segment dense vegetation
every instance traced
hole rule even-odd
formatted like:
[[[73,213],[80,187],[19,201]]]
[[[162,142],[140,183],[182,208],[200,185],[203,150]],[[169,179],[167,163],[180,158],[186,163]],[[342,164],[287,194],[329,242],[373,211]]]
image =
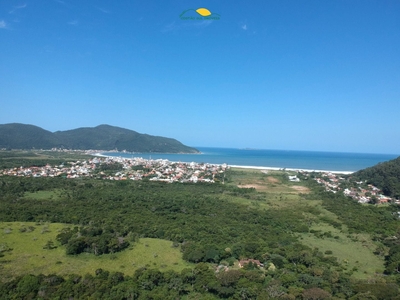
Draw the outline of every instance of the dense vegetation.
[[[285,286],[292,285],[295,278],[292,273],[270,275],[266,276],[258,270],[232,270],[217,274],[204,263],[200,263],[194,269],[184,269],[181,273],[171,272],[162,272],[152,269],[140,269],[132,276],[127,276],[119,272],[109,272],[99,268],[94,275],[88,274],[82,277],[72,274],[66,278],[55,275],[43,276],[26,275],[4,284],[0,284],[0,299],[154,299],[162,300],[167,299],[304,299],[308,300],[321,299],[333,299],[330,293],[323,289],[315,286],[325,282],[336,285],[348,295],[335,299],[351,299],[355,300],[376,299],[399,299],[397,285],[379,282],[373,283],[356,283],[352,285],[342,276],[335,273],[325,273],[316,281],[312,282],[312,276],[305,275],[300,278],[299,285],[306,286],[305,290],[299,287],[289,287],[290,294],[285,293]],[[352,289],[356,295],[351,297]]]
[[[57,239],[61,245],[65,245],[67,255],[74,255],[86,252],[93,253],[94,255],[98,255],[117,252],[121,251],[129,246],[129,242],[122,237],[118,236],[116,232],[111,229],[107,232],[98,227],[89,226],[91,227],[82,227],[80,228],[76,227],[73,229],[68,228],[63,230],[57,237]]]
[[[124,150],[132,152],[151,152],[174,153],[198,153],[196,149],[186,146],[174,139],[143,134],[130,130],[107,125],[102,125],[92,128],[81,128],[65,131],[58,131],[53,133],[36,126],[15,123],[0,125],[0,148],[13,149],[42,149],[61,148],[83,150],[97,149],[104,150]]]
[[[372,167],[361,170],[352,175],[360,180],[366,180],[367,182],[376,186],[382,190],[384,194],[391,197],[400,198],[400,157],[396,158],[396,159],[386,162],[381,163]]]
[[[4,221],[42,221],[68,223],[90,227],[106,232],[118,232],[120,237],[126,237],[129,233],[140,236],[169,239],[180,243],[186,242],[186,255],[190,261],[219,261],[219,257],[224,257],[232,254],[237,258],[242,255],[261,259],[268,246],[290,245],[296,241],[289,232],[301,232],[308,229],[301,223],[302,213],[287,209],[260,211],[247,209],[247,207],[221,199],[222,194],[245,195],[256,191],[231,187],[226,188],[219,185],[189,184],[163,184],[152,182],[134,182],[76,181],[57,178],[17,178],[3,177],[0,181],[1,192],[4,199],[1,204],[0,219]],[[56,189],[63,189],[62,200],[56,201],[34,201],[22,197],[25,192],[33,192],[45,189]],[[225,253],[228,246],[232,249],[232,253]],[[21,198],[15,200],[15,194]],[[215,253],[212,258],[210,253]],[[313,211],[312,206],[308,210]]]
[[[88,255],[99,257],[123,251],[128,247],[134,247],[139,238],[155,238],[169,240],[177,250],[181,248],[183,259],[195,264],[193,268],[162,272],[149,266],[137,268],[134,273],[128,274],[99,269],[93,274],[71,274],[63,277],[58,274],[34,275],[26,274],[0,283],[0,299],[177,299],[399,299],[400,267],[400,226],[396,207],[363,206],[342,195],[326,192],[310,178],[301,177],[302,183],[312,190],[308,193],[295,195],[296,202],[289,202],[291,194],[259,192],[252,188],[239,188],[228,182],[240,176],[242,181],[246,179],[239,171],[230,171],[226,176],[227,184],[169,184],[145,181],[111,181],[87,179],[0,177],[0,221],[16,222],[61,223],[68,224],[58,234],[56,240],[48,242],[43,248],[61,247],[67,256]],[[341,238],[328,231],[314,230],[317,224],[322,224],[352,238],[358,235],[368,235],[373,239],[375,256],[385,257],[385,269],[378,274],[365,280],[353,277],[356,268],[348,268],[346,261],[337,259],[332,251],[321,251],[302,242],[302,237],[308,234],[332,241]],[[7,254],[14,249],[0,242],[0,273],[3,264],[7,264]],[[254,263],[239,269],[237,264],[240,259],[257,259],[265,266],[260,268]],[[287,181],[285,173],[277,173],[270,186],[279,189],[275,180]],[[45,192],[58,196],[45,198],[33,196]],[[266,175],[256,175],[262,180],[272,180]],[[286,201],[294,205],[271,205]]]
[[[80,154],[75,151],[72,153],[65,152],[43,151],[0,151],[0,169],[4,169],[17,168],[22,166],[25,167],[33,167],[31,166],[41,167],[49,164],[53,166],[58,165],[65,164],[69,162],[75,162],[80,159],[86,160],[87,159],[92,158],[92,156],[81,153]]]
[[[6,124],[0,125],[0,148],[21,149],[30,149],[34,148],[39,149],[50,149],[54,147],[59,144],[58,138],[52,133],[39,127],[33,125],[29,125],[14,123],[10,124]]]

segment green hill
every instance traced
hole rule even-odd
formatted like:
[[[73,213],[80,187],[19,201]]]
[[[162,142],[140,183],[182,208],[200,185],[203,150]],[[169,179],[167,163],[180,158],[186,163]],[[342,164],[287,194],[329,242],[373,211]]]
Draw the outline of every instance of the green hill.
[[[366,180],[367,182],[376,186],[382,190],[384,194],[391,197],[400,198],[400,157],[386,162],[380,163],[372,167],[361,170],[353,174],[354,177],[360,180]]]
[[[107,150],[125,150],[131,152],[148,152],[171,153],[198,153],[198,150],[184,145],[175,139],[138,133],[134,131],[118,127],[107,125],[102,125],[95,127],[87,127],[64,131],[58,131],[53,133],[36,126],[15,123],[0,125],[0,148],[21,149],[31,149],[33,148],[40,149],[62,148],[84,150],[94,149]]]
[[[36,126],[16,123],[6,124],[0,125],[0,148],[23,149],[30,149],[34,148],[39,149],[49,149],[55,147],[60,144],[59,140],[52,132],[48,131]]]

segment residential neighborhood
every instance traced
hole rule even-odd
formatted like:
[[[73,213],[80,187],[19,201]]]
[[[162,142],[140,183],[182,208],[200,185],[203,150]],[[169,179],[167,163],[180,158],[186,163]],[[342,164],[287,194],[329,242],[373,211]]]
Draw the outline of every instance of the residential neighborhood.
[[[357,181],[353,180],[349,177],[345,178],[337,174],[328,172],[326,173],[319,173],[314,179],[320,184],[324,186],[326,191],[334,193],[340,192],[347,196],[352,198],[360,203],[367,203],[378,204],[391,203],[400,204],[400,200],[398,200],[385,196],[380,189],[375,186],[368,184],[364,181]]]
[[[225,164],[219,165],[200,163],[171,162],[163,159],[149,160],[137,157],[129,159],[118,157],[94,157],[93,159],[72,162],[55,166],[47,165],[39,167],[35,166],[15,168],[0,170],[0,176],[41,177],[58,177],[73,178],[88,177],[105,179],[110,180],[140,180],[147,179],[151,181],[176,182],[204,182],[213,183],[217,181],[224,182],[225,172],[229,167]]]

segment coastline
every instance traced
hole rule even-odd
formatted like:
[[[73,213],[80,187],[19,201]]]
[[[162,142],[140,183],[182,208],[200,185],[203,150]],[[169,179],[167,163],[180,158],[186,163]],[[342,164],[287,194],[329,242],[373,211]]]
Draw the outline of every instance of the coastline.
[[[348,175],[354,173],[354,171],[340,171],[320,170],[307,169],[295,168],[288,168],[270,167],[250,166],[230,165],[229,164],[230,167],[235,168],[251,169],[264,170],[273,170],[277,171],[281,170],[292,171],[300,172],[298,171],[311,172],[326,173],[339,174]]]
[[[90,153],[88,154],[93,156],[100,157],[116,157],[114,156],[108,156],[101,153]]]
[[[225,164],[230,167],[235,168],[249,169],[262,170],[269,170],[280,171],[284,170],[289,171],[299,172],[301,171],[311,173],[311,172],[326,173],[339,174],[348,175],[354,173],[354,171],[342,171],[320,170],[307,169],[297,168],[282,168],[278,167],[258,166],[253,166],[235,165]],[[127,158],[120,156],[105,155],[101,153],[91,153],[91,155],[99,157],[107,157],[124,159],[128,160],[131,158]],[[173,163],[179,163],[176,161],[170,161]],[[220,164],[215,164],[211,163],[209,164],[218,165],[222,165]]]

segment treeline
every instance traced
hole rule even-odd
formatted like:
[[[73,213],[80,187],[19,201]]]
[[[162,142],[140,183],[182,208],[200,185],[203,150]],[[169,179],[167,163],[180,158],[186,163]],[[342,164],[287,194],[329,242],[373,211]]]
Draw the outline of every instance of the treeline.
[[[133,276],[127,276],[119,272],[110,272],[100,269],[96,270],[95,275],[80,276],[71,274],[65,278],[57,275],[26,275],[6,283],[0,283],[0,299],[125,299],[157,299],[161,300],[174,299],[293,299],[313,300],[318,299],[332,299],[332,293],[341,294],[340,299],[362,300],[360,299],[399,299],[397,284],[379,282],[366,284],[359,282],[350,283],[347,277],[334,273],[324,272],[316,282],[312,280],[307,276],[303,276],[297,279],[292,273],[270,272],[266,275],[258,269],[252,269],[230,270],[217,273],[201,262],[192,269],[185,269],[179,273],[171,271],[163,272],[152,269],[138,269]],[[325,285],[333,286],[332,292],[327,291]],[[297,287],[291,286],[295,279],[299,281]]]
[[[381,163],[375,166],[361,170],[353,174],[353,177],[359,180],[366,180],[368,184],[373,184],[382,190],[384,194],[391,197],[400,198],[400,157],[396,158],[396,159]]]

